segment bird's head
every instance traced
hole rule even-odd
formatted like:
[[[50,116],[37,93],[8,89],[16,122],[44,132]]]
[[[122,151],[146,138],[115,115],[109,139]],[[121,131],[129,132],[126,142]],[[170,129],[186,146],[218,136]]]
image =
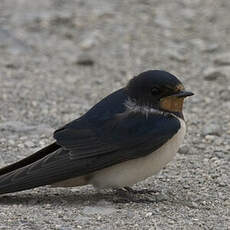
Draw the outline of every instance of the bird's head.
[[[158,70],[149,70],[138,75],[131,79],[126,87],[129,99],[133,104],[139,108],[139,110],[144,109],[145,112],[151,111],[151,109],[154,110],[173,113],[183,117],[182,113],[184,98],[193,95],[193,92],[186,91],[182,83],[173,75],[167,72]]]

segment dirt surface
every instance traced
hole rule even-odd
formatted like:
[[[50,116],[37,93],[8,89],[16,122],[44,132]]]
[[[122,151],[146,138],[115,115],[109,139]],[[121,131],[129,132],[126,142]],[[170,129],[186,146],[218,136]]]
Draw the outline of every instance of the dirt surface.
[[[188,125],[188,130],[184,143],[176,157],[161,173],[134,186],[135,189],[154,189],[159,192],[148,196],[149,202],[114,203],[114,193],[110,191],[99,193],[89,186],[80,188],[56,189],[45,187],[0,197],[0,229],[57,229],[61,230],[82,229],[230,229],[230,68],[230,0],[200,0],[163,0],[92,1],[78,0],[0,0],[0,165],[2,166],[22,158],[52,142],[52,131],[83,114],[96,102],[113,91],[123,86],[132,76],[148,69],[164,69],[178,76],[188,89],[193,91],[196,95],[186,101],[184,114]]]

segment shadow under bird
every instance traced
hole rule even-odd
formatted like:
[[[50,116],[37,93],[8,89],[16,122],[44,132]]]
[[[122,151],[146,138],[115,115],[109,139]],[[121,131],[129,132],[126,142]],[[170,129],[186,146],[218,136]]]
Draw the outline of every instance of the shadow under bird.
[[[54,132],[54,136],[55,142],[30,156],[15,163],[0,169],[0,194],[16,192],[46,185],[50,185],[58,187],[66,187],[79,186],[91,184],[98,188],[121,188],[126,186],[130,186],[158,172],[175,156],[178,149],[184,138],[186,127],[182,111],[184,98],[194,94],[185,90],[183,84],[174,76],[168,72],[157,70],[149,70],[138,75],[131,79],[126,86],[108,96],[103,99],[82,116]]]

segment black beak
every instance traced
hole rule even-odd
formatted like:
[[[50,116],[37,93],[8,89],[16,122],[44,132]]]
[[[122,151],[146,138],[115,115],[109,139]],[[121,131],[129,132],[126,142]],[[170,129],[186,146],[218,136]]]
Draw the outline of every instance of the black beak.
[[[175,96],[176,96],[180,98],[183,97],[183,98],[194,95],[192,92],[186,91],[180,91],[179,93],[172,95]]]

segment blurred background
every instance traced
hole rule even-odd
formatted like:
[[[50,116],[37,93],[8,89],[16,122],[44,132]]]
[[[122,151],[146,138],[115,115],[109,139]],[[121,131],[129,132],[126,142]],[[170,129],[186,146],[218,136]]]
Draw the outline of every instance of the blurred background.
[[[157,177],[149,179],[139,186],[153,186],[166,193],[166,204],[159,204],[158,214],[162,219],[150,219],[148,223],[155,221],[163,229],[170,229],[170,225],[180,227],[192,223],[198,229],[208,225],[216,229],[227,229],[229,221],[230,194],[229,190],[230,178],[229,168],[230,158],[230,36],[230,0],[200,0],[128,0],[124,1],[100,0],[0,0],[0,153],[0,165],[4,165],[26,156],[53,141],[52,132],[59,127],[81,115],[103,97],[125,85],[130,78],[147,69],[162,69],[176,75],[184,84],[187,89],[194,92],[195,96],[185,102],[185,115],[188,125],[187,137],[176,160],[172,163]],[[143,223],[142,208],[139,217],[128,217],[124,212],[120,217],[126,224]],[[174,219],[169,220],[164,214],[164,208],[172,211]],[[183,199],[191,205],[182,210]],[[171,199],[178,199],[173,210]],[[6,221],[6,217],[0,216],[0,221]],[[26,208],[21,207],[20,212],[26,212]],[[121,227],[123,223],[118,223],[115,227]],[[42,226],[48,225],[40,220]],[[13,217],[9,214],[9,219]]]

